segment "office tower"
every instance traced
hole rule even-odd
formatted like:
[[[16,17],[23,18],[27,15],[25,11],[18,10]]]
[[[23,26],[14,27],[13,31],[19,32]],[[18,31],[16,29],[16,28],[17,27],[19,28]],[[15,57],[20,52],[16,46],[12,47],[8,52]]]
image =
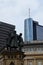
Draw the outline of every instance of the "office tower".
[[[39,25],[37,21],[35,21],[31,18],[27,18],[29,19],[25,19],[24,24],[24,41],[28,41],[39,40],[43,40],[43,33],[42,35],[43,31],[43,26]]]
[[[6,40],[10,32],[11,33],[15,28],[15,26],[13,25],[2,22],[0,22],[0,47],[3,46],[7,45],[6,44]]]
[[[36,22],[33,21],[32,18],[27,18],[29,19],[25,19],[24,24],[24,40],[27,41],[32,41],[34,39],[35,41],[36,37],[36,30],[33,29],[36,29]]]
[[[32,20],[30,17],[29,19],[25,19],[24,24],[24,37],[25,41],[28,41],[33,39],[33,27],[32,29],[33,25]]]

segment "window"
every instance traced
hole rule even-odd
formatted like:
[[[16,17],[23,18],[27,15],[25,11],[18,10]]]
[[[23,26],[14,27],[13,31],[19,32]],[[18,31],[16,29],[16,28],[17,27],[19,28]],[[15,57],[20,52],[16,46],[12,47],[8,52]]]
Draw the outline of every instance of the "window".
[[[13,59],[13,56],[10,57]]]
[[[32,62],[30,60],[29,65],[32,65]]]
[[[42,62],[40,60],[37,65],[42,65]]]
[[[35,49],[31,48],[30,47],[30,51],[33,51]]]
[[[16,58],[16,55],[13,57]]]
[[[10,58],[10,56],[7,57]]]
[[[33,65],[31,60],[30,62],[29,60],[28,65]]]
[[[11,61],[10,65],[14,65],[13,61],[12,63]]]

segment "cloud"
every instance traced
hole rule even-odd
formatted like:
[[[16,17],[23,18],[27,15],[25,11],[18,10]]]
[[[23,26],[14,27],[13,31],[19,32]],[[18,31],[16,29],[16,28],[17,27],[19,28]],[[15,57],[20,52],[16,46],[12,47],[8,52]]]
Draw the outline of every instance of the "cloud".
[[[42,1],[38,1],[39,3],[38,9],[35,10],[37,11],[34,11],[33,18],[34,20],[38,21],[40,25],[43,25],[43,0]]]
[[[29,13],[28,9],[30,8],[31,10],[31,14],[32,12],[31,16],[35,16],[36,15],[35,12],[38,13],[36,11],[38,10],[39,6],[39,1],[37,0],[0,0],[0,20],[8,23],[16,25],[16,28],[18,33],[22,32],[23,34],[23,38],[24,36],[24,19],[28,17]]]
[[[36,14],[35,14],[33,18],[37,21],[38,21],[40,25],[43,25],[43,10],[41,9],[42,10],[38,10]]]

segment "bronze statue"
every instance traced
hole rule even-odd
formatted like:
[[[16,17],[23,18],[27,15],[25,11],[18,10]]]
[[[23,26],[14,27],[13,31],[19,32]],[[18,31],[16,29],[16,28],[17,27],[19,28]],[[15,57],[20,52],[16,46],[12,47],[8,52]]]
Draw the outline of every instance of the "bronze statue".
[[[10,44],[11,42],[11,47],[17,47],[17,36],[16,31],[14,31],[11,33],[11,37]]]
[[[18,41],[18,46],[20,51],[22,46],[23,46],[23,42],[22,33],[20,33],[17,37]]]
[[[23,42],[22,33],[18,34],[20,35],[16,34],[16,31],[11,31],[13,32],[9,33],[7,40],[7,45],[6,43],[7,47],[7,50],[9,46],[11,50],[12,46],[14,48],[19,48],[20,51],[23,44]]]

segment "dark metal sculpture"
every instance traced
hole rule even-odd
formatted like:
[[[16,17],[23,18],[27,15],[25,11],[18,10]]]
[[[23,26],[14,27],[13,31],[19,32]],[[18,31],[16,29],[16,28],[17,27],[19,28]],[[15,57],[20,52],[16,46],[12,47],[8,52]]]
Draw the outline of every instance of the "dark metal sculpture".
[[[10,42],[9,42],[11,47],[17,47],[17,36],[16,31],[13,31],[11,34],[11,38]]]
[[[8,37],[6,41],[7,45],[6,43],[7,47],[7,50],[9,46],[11,51],[11,48],[19,48],[20,52],[21,50],[21,46],[22,48],[23,42],[22,33],[18,34],[20,35],[16,34],[16,33],[15,29],[13,32],[9,33]]]
[[[18,41],[18,45],[20,52],[21,50],[22,45],[23,47],[23,42],[22,33],[21,33],[17,36]]]

